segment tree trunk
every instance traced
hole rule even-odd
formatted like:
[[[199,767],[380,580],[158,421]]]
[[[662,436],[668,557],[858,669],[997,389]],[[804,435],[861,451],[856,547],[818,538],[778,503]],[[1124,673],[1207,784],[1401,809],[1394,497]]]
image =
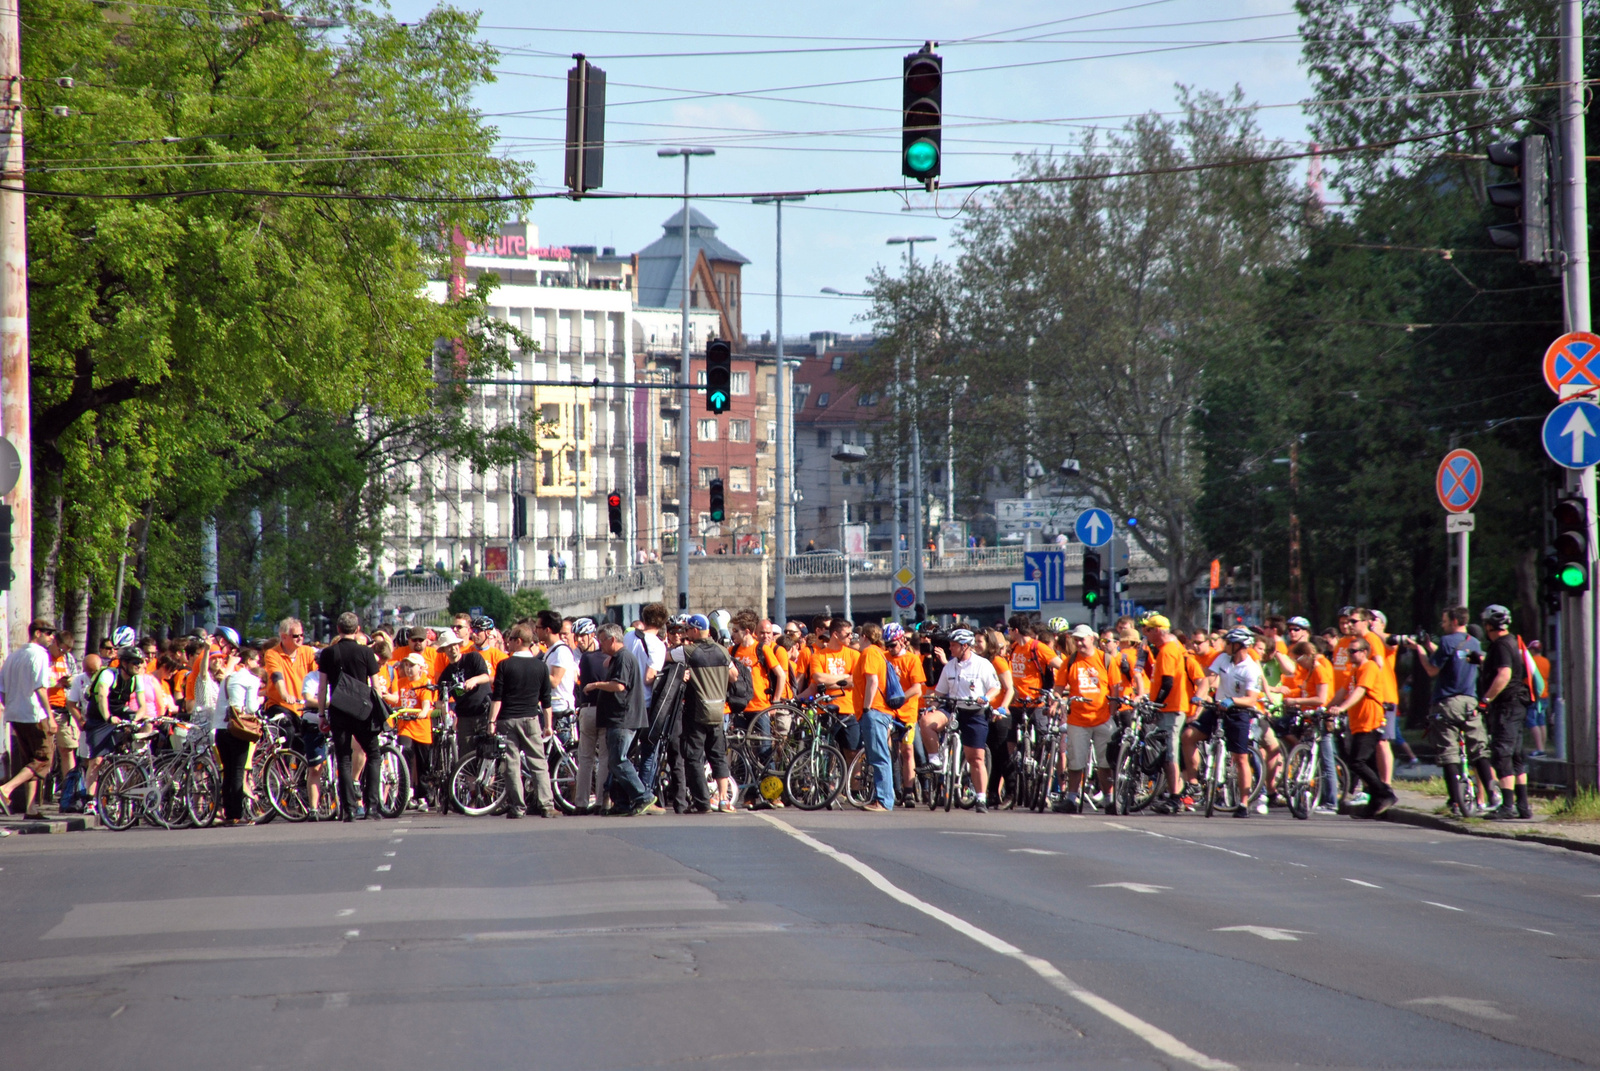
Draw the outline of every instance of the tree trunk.
[[[51,479],[50,492],[43,502],[43,518],[47,523],[48,532],[45,545],[41,548],[37,540],[34,547],[36,559],[40,564],[34,571],[34,617],[59,625],[57,614],[57,586],[63,535],[64,503],[59,480]],[[38,556],[42,548],[42,559]]]
[[[129,621],[137,634],[143,635],[143,621],[146,602],[145,584],[148,571],[147,554],[149,535],[153,517],[154,503],[153,499],[147,502],[136,553],[134,574],[136,582],[130,597]]]
[[[80,659],[87,653],[90,600],[88,589],[83,589],[73,594],[71,601],[72,607],[71,627],[74,634],[74,652]]]

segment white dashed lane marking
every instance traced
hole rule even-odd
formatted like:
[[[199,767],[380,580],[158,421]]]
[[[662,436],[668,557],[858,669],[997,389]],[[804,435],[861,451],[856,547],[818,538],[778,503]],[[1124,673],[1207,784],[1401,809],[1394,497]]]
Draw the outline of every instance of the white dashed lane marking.
[[[375,872],[386,872],[391,870],[392,868],[390,864],[383,864],[375,867]]]
[[[1343,879],[1349,883],[1368,888],[1377,889],[1381,889],[1382,886],[1358,879],[1348,878]]]
[[[1459,912],[1463,912],[1465,909],[1442,903],[1423,900],[1422,903],[1448,910]]]

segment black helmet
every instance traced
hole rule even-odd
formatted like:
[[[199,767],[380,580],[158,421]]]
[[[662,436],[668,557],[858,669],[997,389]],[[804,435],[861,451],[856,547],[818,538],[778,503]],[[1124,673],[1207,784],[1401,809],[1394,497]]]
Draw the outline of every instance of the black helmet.
[[[485,632],[493,630],[496,626],[495,620],[491,617],[483,615],[472,617],[470,624],[471,630],[479,632]]]

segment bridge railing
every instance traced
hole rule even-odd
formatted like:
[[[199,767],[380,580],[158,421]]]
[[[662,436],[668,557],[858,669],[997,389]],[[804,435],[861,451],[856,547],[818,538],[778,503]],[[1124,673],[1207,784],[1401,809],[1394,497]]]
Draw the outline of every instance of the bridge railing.
[[[507,571],[486,571],[481,576],[511,595],[520,590],[537,589],[544,593],[553,608],[598,602],[610,597],[661,587],[665,581],[665,567],[659,563],[634,566],[626,572],[585,579],[542,579],[529,572],[517,575]],[[407,606],[411,611],[424,613],[442,610],[447,604],[450,591],[460,582],[436,574],[417,576],[395,574],[387,585],[382,601],[390,607]]]

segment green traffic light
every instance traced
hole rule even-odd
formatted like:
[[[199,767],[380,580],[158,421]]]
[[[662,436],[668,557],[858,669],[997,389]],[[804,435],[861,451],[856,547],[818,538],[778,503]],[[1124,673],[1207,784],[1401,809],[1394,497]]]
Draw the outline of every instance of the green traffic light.
[[[1561,567],[1558,573],[1558,581],[1563,588],[1571,590],[1581,589],[1584,585],[1586,580],[1586,573],[1583,567],[1577,564],[1566,564]]]
[[[912,171],[922,174],[932,171],[938,163],[939,149],[930,139],[922,138],[912,143],[905,151],[906,164]]]
[[[1098,592],[1089,591],[1084,594],[1084,604],[1091,605],[1098,603],[1100,597]]]

